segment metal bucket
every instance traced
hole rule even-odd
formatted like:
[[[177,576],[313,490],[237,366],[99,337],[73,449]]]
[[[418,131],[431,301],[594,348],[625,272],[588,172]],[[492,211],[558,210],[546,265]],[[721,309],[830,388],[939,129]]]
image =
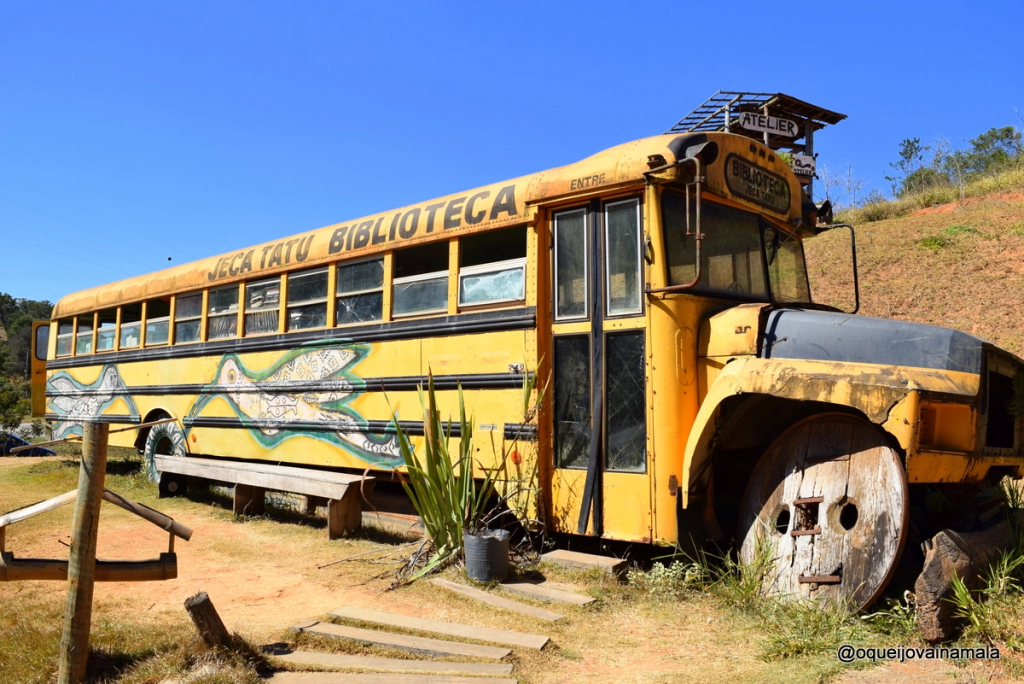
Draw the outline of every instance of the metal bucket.
[[[494,530],[486,529],[474,534],[466,532],[463,534],[467,575],[472,579],[483,582],[495,580],[502,581],[508,577],[509,541],[510,533],[506,530]]]

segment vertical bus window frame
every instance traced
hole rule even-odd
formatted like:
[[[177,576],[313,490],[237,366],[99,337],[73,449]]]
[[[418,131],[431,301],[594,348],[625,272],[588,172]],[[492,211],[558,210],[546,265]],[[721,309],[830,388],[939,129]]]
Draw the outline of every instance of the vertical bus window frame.
[[[55,353],[55,357],[65,357],[72,356],[74,352],[75,340],[74,335],[75,321],[74,317],[70,317],[56,320],[57,329]],[[62,352],[61,347],[63,341],[67,343],[66,350]],[[65,333],[61,331],[67,329]]]
[[[506,306],[512,304],[525,304],[526,292],[526,274],[528,229],[525,223],[505,228],[500,228],[464,236],[458,239],[459,250],[456,277],[457,305],[459,309],[473,309],[492,306]],[[516,271],[519,276],[519,289],[515,292],[492,291],[489,298],[477,301],[466,301],[464,285],[467,279],[476,278],[486,283],[486,275],[497,275]],[[499,254],[506,258],[494,258]],[[500,293],[507,296],[493,296]]]
[[[285,274],[285,331],[321,329],[329,327],[328,310],[328,301],[330,297],[330,267],[324,266]],[[293,284],[291,279],[314,276],[323,273],[324,281],[323,296],[318,298],[303,300],[292,300]],[[293,309],[307,309],[321,304],[323,308],[323,324],[317,325],[293,326],[291,320],[291,313]]]
[[[157,302],[163,304],[162,298],[146,300],[144,326],[145,332],[144,343],[145,347],[167,346],[170,342],[171,312],[171,305],[169,300],[167,303],[167,314],[162,316],[150,317],[152,305]],[[151,336],[155,337],[158,333],[162,324],[163,330],[163,339],[160,341],[152,341]]]
[[[96,314],[93,312],[86,314],[80,314],[75,317],[76,324],[75,328],[74,347],[74,356],[93,354],[95,347]],[[86,340],[87,348],[82,350],[82,336],[89,336]],[[89,329],[83,333],[82,329],[83,318]]]
[[[647,349],[646,328],[638,328],[603,332],[605,353],[602,372],[602,389],[604,393],[603,438],[603,471],[611,473],[636,474],[645,474],[648,470],[648,458],[647,439],[649,432],[646,373]],[[612,401],[614,391],[611,386],[611,379],[617,377],[633,377],[640,396],[633,392],[633,399],[639,398],[640,430],[641,437],[639,447],[640,462],[639,467],[623,467],[612,462],[613,457],[618,454],[625,453],[625,449],[614,452],[609,432],[615,433],[613,422],[626,417],[621,411],[622,403]],[[628,338],[639,339],[639,372],[623,372],[623,366],[612,368],[613,347],[621,340],[625,341]],[[613,413],[613,405],[616,409]]]
[[[392,319],[448,314],[457,309],[457,292],[453,283],[453,269],[457,276],[458,261],[458,247],[457,240],[437,240],[394,251],[392,261],[393,277],[401,267],[421,271],[392,278]],[[431,308],[420,308],[402,311],[398,310],[408,303],[403,300],[410,289],[399,289],[406,286],[432,282],[437,283],[443,280],[444,299]],[[435,266],[436,270],[419,270]]]
[[[210,289],[206,298],[206,306],[204,310],[204,315],[207,322],[207,340],[216,340],[237,339],[239,335],[238,325],[239,313],[241,306],[239,295],[240,289],[237,283],[223,287]],[[234,291],[234,299],[233,310],[230,304],[225,311],[215,313],[211,311],[215,293]],[[233,316],[236,324],[229,334],[214,337],[211,323],[221,319],[228,319]]]
[[[555,469],[586,471],[588,465],[588,459],[593,437],[593,354],[592,335],[588,332],[556,335],[552,338],[554,385],[553,399],[552,464]],[[569,399],[578,393],[584,401],[580,404],[585,414],[580,421],[560,421],[567,423],[579,423],[579,429],[567,430],[559,430],[559,404],[574,416],[574,407],[559,401],[559,399]],[[563,364],[566,356],[570,355],[575,351],[570,346],[580,344],[585,348],[583,369],[573,369]],[[583,370],[577,382],[570,382],[571,378],[562,375],[571,370]],[[562,453],[566,446],[575,453],[575,458],[569,462],[565,460]],[[561,354],[562,349],[569,354]]]
[[[142,339],[143,311],[141,302],[138,302],[120,306],[120,321],[118,327],[118,349],[121,350],[141,348]],[[125,316],[126,310],[135,308],[138,307],[138,320],[125,321]],[[137,337],[137,341],[133,344],[127,344],[125,338],[126,333],[130,332],[131,330],[135,330]]]
[[[102,310],[97,312],[96,349],[96,353],[103,353],[112,352],[117,350],[118,330],[118,309],[116,308]],[[101,343],[109,334],[110,346],[107,348],[100,348]],[[108,317],[105,321],[105,317],[113,314],[112,326],[104,328],[104,324],[111,322]]]
[[[40,325],[35,330],[34,334],[35,338],[34,343],[34,355],[36,360],[46,362],[48,353],[48,348],[51,331],[51,325]]]
[[[332,327],[344,327],[363,324],[380,322],[384,320],[384,288],[388,281],[387,270],[384,255],[367,258],[341,262],[334,265],[334,291],[328,293],[335,301],[335,309],[333,320],[329,322]],[[375,287],[356,290],[347,290],[341,291],[342,283],[342,270],[351,267],[367,264],[374,262],[380,262],[381,285]],[[381,300],[380,312],[377,317],[371,319],[340,321],[340,315],[351,310],[342,304],[341,300],[350,297],[359,297],[380,292]]]
[[[642,315],[644,310],[644,298],[643,294],[644,286],[644,267],[642,243],[643,230],[642,219],[642,205],[640,197],[629,197],[605,202],[602,207],[603,231],[603,238],[605,242],[605,248],[603,252],[605,287],[604,286],[605,300],[604,304],[606,317],[611,318],[630,317]],[[608,209],[617,205],[630,204],[635,204],[636,214],[636,307],[632,309],[612,310],[611,256],[613,251],[609,234],[611,223],[608,218]]]
[[[244,308],[245,308],[243,337],[273,334],[278,333],[280,328],[281,298],[282,291],[281,276],[245,282],[244,291]],[[267,286],[267,292],[271,292],[275,282],[277,287],[277,302],[275,306],[262,305],[257,308],[250,307],[250,288]],[[266,318],[263,314],[275,313],[273,326],[269,329],[254,331],[250,331],[250,317],[255,316]]]
[[[552,217],[552,267],[552,287],[554,318],[555,322],[572,321],[585,321],[590,319],[590,272],[591,268],[590,259],[590,212],[588,206],[584,206],[553,212]],[[559,261],[559,231],[558,220],[564,216],[569,216],[575,214],[581,215],[583,219],[582,233],[583,237],[583,269],[582,278],[584,285],[582,308],[583,314],[566,315],[561,313],[558,292],[558,278],[561,272]]]
[[[202,322],[203,314],[205,310],[204,303],[203,291],[195,291],[176,295],[175,299],[174,324],[174,344],[190,344],[202,341]],[[190,299],[194,297],[198,298],[199,304],[199,315],[180,316],[181,310],[181,301]],[[196,332],[194,339],[183,341],[178,331],[179,327],[182,323],[187,324],[197,324]]]

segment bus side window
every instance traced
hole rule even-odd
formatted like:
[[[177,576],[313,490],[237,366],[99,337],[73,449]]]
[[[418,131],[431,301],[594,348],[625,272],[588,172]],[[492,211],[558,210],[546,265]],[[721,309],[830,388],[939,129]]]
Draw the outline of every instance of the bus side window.
[[[245,334],[259,334],[276,333],[278,329],[281,287],[281,281],[280,277],[246,284]]]
[[[91,313],[78,316],[78,324],[76,336],[75,351],[76,355],[93,353],[93,334],[94,314]]]
[[[120,347],[118,348],[122,350],[132,348],[140,347],[141,333],[142,307],[140,302],[121,307]]]
[[[175,344],[199,341],[202,315],[202,292],[177,296],[175,314]]]
[[[287,330],[297,330],[326,327],[327,320],[328,268],[320,268],[312,270],[289,274],[287,278]]]
[[[98,317],[98,326],[96,347],[97,351],[113,351],[115,348],[117,316],[117,308],[100,311]]]
[[[146,305],[146,326],[145,343],[146,347],[164,345],[168,343],[170,319],[170,298],[149,300]]]
[[[507,228],[471,235],[461,239],[459,256],[460,260],[459,281],[459,307],[523,301],[525,296],[526,226],[515,226]]]
[[[381,320],[383,312],[383,286],[384,274],[383,259],[374,259],[366,261],[338,265],[336,291],[337,298],[336,311],[336,325],[340,325]]]
[[[440,241],[424,245],[395,251],[393,259],[394,271],[392,307],[394,316],[447,312],[449,265],[449,241]]]
[[[58,324],[57,346],[56,353],[57,356],[68,356],[72,354],[73,344],[73,332],[74,328],[73,319],[59,319]]]
[[[239,288],[235,285],[210,291],[208,305],[208,339],[212,340],[235,337],[237,332],[238,314],[238,300]]]

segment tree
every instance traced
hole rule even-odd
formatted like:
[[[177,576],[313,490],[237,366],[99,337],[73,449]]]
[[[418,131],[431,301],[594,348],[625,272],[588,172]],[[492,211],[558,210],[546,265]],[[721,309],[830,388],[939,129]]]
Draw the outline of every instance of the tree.
[[[858,194],[866,185],[865,181],[861,178],[854,176],[852,167],[852,163],[848,163],[846,172],[841,181],[843,187],[846,195],[850,198],[850,206],[855,209],[858,205]]]
[[[897,172],[892,176],[885,176],[885,179],[892,183],[893,194],[900,197],[904,196],[908,190],[906,182],[923,164],[924,153],[929,150],[930,146],[922,146],[919,138],[906,138],[900,144],[899,155],[900,159],[888,165]]]
[[[976,138],[971,140],[971,149],[967,151],[966,162],[967,172],[974,176],[998,172],[1021,160],[1024,152],[1024,145],[1021,132],[1010,125],[1000,128],[993,127]]]
[[[22,382],[17,381],[12,383],[0,382],[0,432],[14,433],[22,421],[29,412],[29,408],[24,399],[25,390]]]
[[[27,378],[26,371],[31,345],[31,322],[41,320],[49,320],[53,304],[47,301],[36,301],[23,298],[17,298],[5,293],[0,293],[0,378],[19,377]]]

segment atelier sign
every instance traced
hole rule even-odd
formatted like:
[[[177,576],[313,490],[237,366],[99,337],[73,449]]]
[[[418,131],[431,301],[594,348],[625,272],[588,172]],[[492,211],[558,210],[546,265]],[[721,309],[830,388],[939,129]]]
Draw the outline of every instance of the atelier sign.
[[[793,154],[792,157],[793,162],[792,167],[793,172],[798,175],[809,176],[814,176],[816,171],[816,162],[813,156],[801,154]]]
[[[725,173],[727,185],[732,192],[741,197],[783,214],[787,213],[790,206],[790,188],[786,179],[734,154],[727,157]]]
[[[796,123],[790,120],[770,116],[751,112],[744,112],[739,114],[739,123],[744,129],[755,131],[780,135],[791,137],[796,137],[799,133]]]

